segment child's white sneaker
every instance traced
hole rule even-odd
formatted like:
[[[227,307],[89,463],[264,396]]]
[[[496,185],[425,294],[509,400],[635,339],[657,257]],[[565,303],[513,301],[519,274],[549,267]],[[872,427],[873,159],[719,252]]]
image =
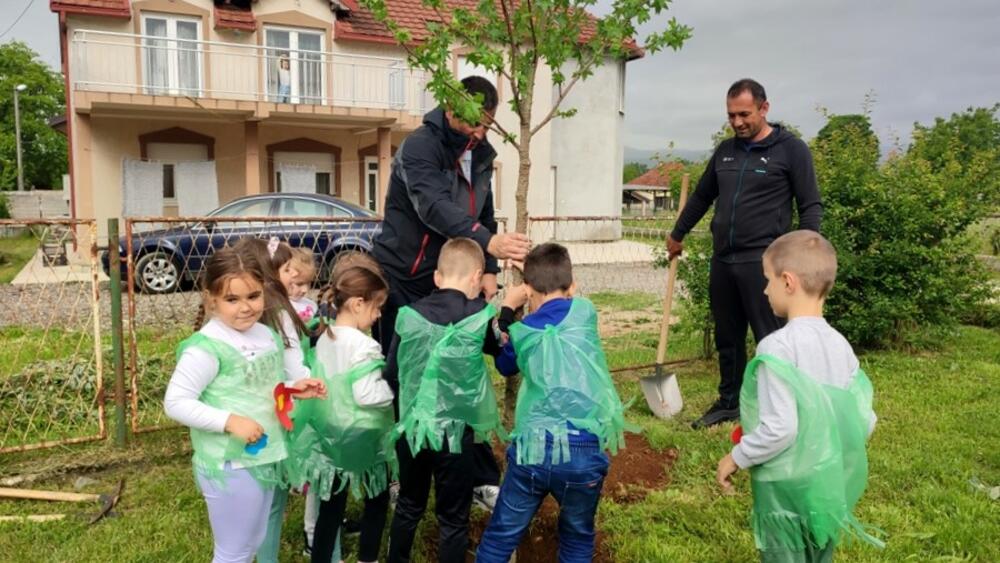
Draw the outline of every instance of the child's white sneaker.
[[[499,493],[499,487],[495,485],[482,485],[474,489],[473,500],[474,504],[485,510],[492,512],[494,510]]]

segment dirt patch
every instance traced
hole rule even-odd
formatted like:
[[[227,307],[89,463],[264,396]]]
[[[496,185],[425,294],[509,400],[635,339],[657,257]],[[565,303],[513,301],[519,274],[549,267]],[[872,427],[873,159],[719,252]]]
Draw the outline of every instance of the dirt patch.
[[[679,452],[674,448],[655,450],[642,435],[626,434],[626,448],[613,457],[608,476],[604,484],[602,501],[628,504],[642,501],[651,490],[661,490],[670,483],[671,471]],[[517,550],[517,563],[556,563],[558,559],[558,505],[551,496],[545,499]],[[470,551],[467,561],[474,562],[474,553],[484,530],[489,522],[490,514],[474,508],[470,524]],[[428,560],[436,560],[437,527],[432,525],[419,543],[423,548],[424,557]],[[606,542],[607,536],[598,528],[594,561],[600,563],[612,563],[614,559]],[[494,452],[501,461],[505,459],[503,449],[494,443]],[[425,517],[433,518],[433,514],[429,513]]]
[[[603,339],[621,335],[658,330],[662,313],[658,311],[618,311],[610,310],[600,310],[599,319],[599,333]],[[676,323],[677,319],[672,317],[671,322]]]

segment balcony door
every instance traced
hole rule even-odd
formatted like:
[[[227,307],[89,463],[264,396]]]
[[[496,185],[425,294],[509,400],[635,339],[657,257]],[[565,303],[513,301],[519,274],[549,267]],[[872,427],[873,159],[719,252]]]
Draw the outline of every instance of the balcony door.
[[[267,49],[267,67],[266,71],[269,101],[282,103],[305,104],[323,104],[325,96],[325,70],[323,62],[324,37],[322,31],[316,31],[286,28],[269,27],[264,29]]]
[[[199,42],[201,21],[197,19],[160,14],[143,14],[142,20],[143,32],[143,87],[145,94],[158,95],[189,96],[196,97],[201,96],[201,61],[202,55],[201,46]]]

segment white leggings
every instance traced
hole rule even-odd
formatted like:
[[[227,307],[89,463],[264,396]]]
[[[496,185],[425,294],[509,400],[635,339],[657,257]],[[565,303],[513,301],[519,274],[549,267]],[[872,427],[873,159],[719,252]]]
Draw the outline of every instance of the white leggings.
[[[225,470],[225,482],[219,485],[197,474],[199,487],[206,501],[214,543],[213,563],[250,563],[265,537],[270,506],[275,492],[270,488],[264,489],[246,469],[230,469],[228,463]]]

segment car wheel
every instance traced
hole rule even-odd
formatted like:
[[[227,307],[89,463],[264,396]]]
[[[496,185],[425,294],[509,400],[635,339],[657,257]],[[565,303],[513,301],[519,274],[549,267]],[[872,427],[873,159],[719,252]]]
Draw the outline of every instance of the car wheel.
[[[177,291],[180,285],[180,270],[170,254],[157,251],[143,254],[136,263],[136,283],[140,290],[146,293],[158,294],[169,293]]]

